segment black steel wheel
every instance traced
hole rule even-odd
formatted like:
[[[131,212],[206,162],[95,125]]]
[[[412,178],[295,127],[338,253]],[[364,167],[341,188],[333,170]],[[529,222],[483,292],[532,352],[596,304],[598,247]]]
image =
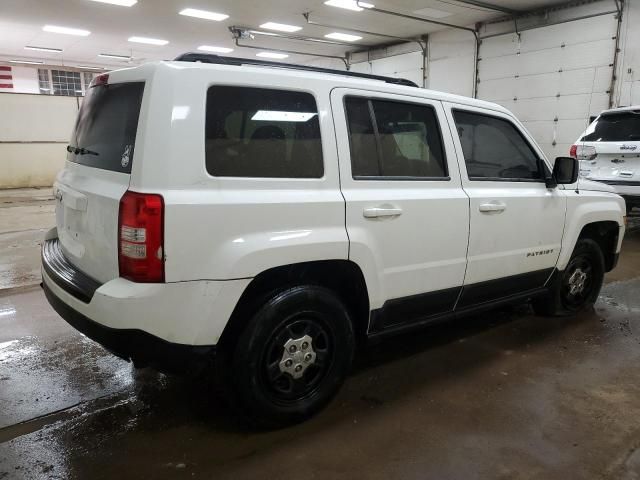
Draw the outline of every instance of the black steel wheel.
[[[267,342],[263,352],[262,367],[260,371],[260,379],[266,392],[270,395],[274,402],[285,404],[294,404],[312,394],[322,381],[329,371],[334,355],[335,342],[333,330],[326,324],[322,318],[305,312],[287,319],[279,326]]]
[[[550,287],[548,294],[536,299],[532,302],[535,312],[540,315],[551,316],[571,315],[591,308],[596,301],[603,283],[605,270],[603,254],[598,243],[590,239],[580,239],[577,243],[567,266],[563,271],[559,272],[557,278]]]
[[[581,253],[573,257],[565,270],[562,278],[561,295],[561,300],[565,308],[571,310],[578,309],[588,301],[592,296],[594,285],[594,276],[593,257],[588,251],[582,251]]]
[[[313,285],[305,285],[291,288],[276,294],[262,305],[247,323],[237,340],[230,358],[229,370],[226,374],[232,395],[232,402],[254,426],[269,428],[280,427],[303,421],[323,408],[335,395],[350,369],[354,351],[354,335],[349,312],[335,293],[326,288]]]

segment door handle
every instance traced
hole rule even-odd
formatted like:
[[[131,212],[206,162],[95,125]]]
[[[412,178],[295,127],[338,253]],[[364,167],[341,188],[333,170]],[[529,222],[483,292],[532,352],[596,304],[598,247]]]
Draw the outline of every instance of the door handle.
[[[506,204],[502,203],[485,203],[487,204],[483,204],[479,205],[479,211],[481,212],[492,213],[500,213],[506,210]]]
[[[369,208],[365,208],[363,212],[364,217],[367,218],[392,217],[396,217],[402,215],[402,209],[394,207],[373,207]]]

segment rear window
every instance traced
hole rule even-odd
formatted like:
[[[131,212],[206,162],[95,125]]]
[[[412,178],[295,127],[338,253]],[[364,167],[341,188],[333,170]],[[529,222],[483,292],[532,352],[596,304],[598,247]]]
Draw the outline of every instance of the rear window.
[[[605,142],[612,141],[629,141],[640,140],[640,111],[631,111],[629,112],[602,115],[590,125],[581,140],[594,142],[601,141]]]
[[[133,153],[144,86],[143,82],[131,83],[110,84],[97,86],[90,88],[79,111],[70,147],[76,149],[68,154],[68,160],[73,162],[92,167],[124,173],[131,173]]]
[[[269,89],[221,86],[209,87],[207,98],[206,125],[206,169],[210,175],[224,177],[319,178],[323,176],[323,163],[320,132],[317,108],[314,97],[308,93]]]

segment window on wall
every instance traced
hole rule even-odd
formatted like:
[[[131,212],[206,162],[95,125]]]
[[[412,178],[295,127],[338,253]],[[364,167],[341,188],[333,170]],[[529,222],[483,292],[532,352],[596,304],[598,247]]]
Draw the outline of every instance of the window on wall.
[[[39,87],[40,93],[47,94],[51,94],[51,84],[49,74],[49,70],[45,69],[38,69],[38,77]]]
[[[86,92],[89,88],[90,84],[93,79],[95,75],[93,73],[89,72],[83,72],[84,89]]]
[[[83,94],[80,72],[65,71],[57,70],[51,70],[53,93],[54,95],[73,96],[78,96]]]
[[[432,106],[357,97],[346,97],[345,104],[349,129],[352,170],[352,174],[355,179],[365,179],[369,177],[379,177],[405,179],[448,179],[442,140],[435,111]]]
[[[472,180],[501,180],[524,181],[541,180],[542,176],[538,166],[538,156],[519,131],[511,122],[505,119],[467,111],[453,110],[454,117],[464,156],[468,177]]]
[[[44,69],[38,69],[38,74],[39,90],[41,94],[48,94],[68,96],[82,96],[88,91],[90,84],[96,74],[92,72],[80,72]]]

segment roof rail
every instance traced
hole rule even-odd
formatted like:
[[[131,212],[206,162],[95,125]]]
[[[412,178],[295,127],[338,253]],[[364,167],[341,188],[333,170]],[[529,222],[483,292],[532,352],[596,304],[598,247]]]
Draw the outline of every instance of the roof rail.
[[[383,81],[387,83],[407,86],[418,87],[418,85],[408,79],[383,76],[356,72],[347,71],[304,65],[300,65],[270,61],[258,60],[235,57],[229,57],[211,54],[191,53],[180,54],[174,61],[197,62],[214,64],[237,65],[254,65],[296,70],[309,71],[368,79]]]

